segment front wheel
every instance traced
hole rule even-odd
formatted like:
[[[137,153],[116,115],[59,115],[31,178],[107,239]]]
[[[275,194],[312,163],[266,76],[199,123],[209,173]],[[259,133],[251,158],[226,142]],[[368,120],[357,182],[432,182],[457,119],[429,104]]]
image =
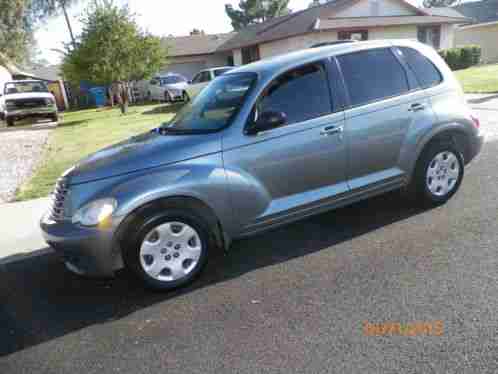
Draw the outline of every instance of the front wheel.
[[[423,154],[419,161],[413,182],[415,191],[420,199],[424,202],[433,205],[445,204],[458,190],[462,182],[464,175],[464,161],[461,153],[453,144],[437,143],[430,146]]]
[[[185,91],[184,90],[182,97],[183,95],[183,102],[187,103],[188,102],[190,101],[190,98],[187,92]]]
[[[7,127],[13,127],[15,125],[15,121],[14,118],[11,118],[7,117],[6,120]]]
[[[128,268],[150,288],[158,290],[169,290],[183,286],[193,281],[201,272],[206,263],[211,244],[204,220],[196,215],[182,210],[171,210],[166,214],[162,214],[141,220],[136,227],[137,233],[123,249],[123,258]]]
[[[165,102],[167,103],[171,103],[173,101],[171,96],[170,93],[166,91],[164,95]]]

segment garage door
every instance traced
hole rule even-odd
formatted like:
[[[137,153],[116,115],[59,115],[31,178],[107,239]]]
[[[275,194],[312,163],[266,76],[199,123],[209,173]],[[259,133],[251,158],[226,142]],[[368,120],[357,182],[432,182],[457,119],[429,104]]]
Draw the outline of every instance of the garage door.
[[[183,75],[188,79],[192,79],[195,74],[202,70],[206,68],[206,62],[192,62],[190,63],[177,63],[169,64],[164,71],[160,73],[175,73]]]

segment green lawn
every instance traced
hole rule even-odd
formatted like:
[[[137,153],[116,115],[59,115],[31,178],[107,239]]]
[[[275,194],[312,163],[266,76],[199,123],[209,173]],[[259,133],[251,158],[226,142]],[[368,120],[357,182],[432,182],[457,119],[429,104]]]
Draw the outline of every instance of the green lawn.
[[[94,109],[63,113],[63,119],[57,128],[52,132],[44,158],[31,180],[19,189],[16,200],[24,200],[47,196],[52,190],[57,179],[63,172],[84,157],[106,146],[120,141],[142,132],[147,131],[170,119],[179,108],[178,106],[154,105],[130,107],[128,115],[123,116],[118,109]]]
[[[476,67],[472,67],[467,69],[456,71],[455,74],[462,84],[465,92],[468,93],[498,93],[498,64],[494,64],[492,65],[485,65]]]

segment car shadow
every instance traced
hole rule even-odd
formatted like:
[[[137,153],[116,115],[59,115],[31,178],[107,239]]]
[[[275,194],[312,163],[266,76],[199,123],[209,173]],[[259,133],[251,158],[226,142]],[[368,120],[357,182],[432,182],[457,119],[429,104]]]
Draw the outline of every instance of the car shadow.
[[[149,115],[166,114],[173,114],[178,112],[181,107],[183,107],[184,104],[180,102],[181,103],[167,104],[161,105],[156,107],[151,110],[146,111],[141,114],[145,115]]]
[[[471,104],[481,104],[498,98],[498,93],[495,94],[486,96],[479,98],[466,100]]]
[[[255,237],[235,242],[228,254],[216,256],[210,260],[208,267],[201,277],[188,287],[168,293],[159,293],[146,290],[125,271],[118,272],[116,278],[100,280],[81,278],[67,271],[54,252],[45,249],[33,254],[4,259],[0,264],[0,357],[65,335],[95,324],[101,324],[122,318],[140,309],[222,282],[238,277],[246,273],[311,254],[412,216],[422,213],[427,210],[404,200],[397,192],[361,202],[345,208],[315,216]]]

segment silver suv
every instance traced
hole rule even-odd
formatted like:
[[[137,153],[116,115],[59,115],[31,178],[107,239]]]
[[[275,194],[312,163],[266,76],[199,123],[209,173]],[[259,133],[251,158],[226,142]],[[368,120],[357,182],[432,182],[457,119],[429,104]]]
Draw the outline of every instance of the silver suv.
[[[462,181],[465,166],[479,153],[483,140],[479,133],[479,123],[467,106],[461,89],[449,68],[432,48],[411,41],[378,41],[346,44],[306,50],[259,62],[236,69],[216,79],[192,102],[183,107],[173,120],[152,131],[105,149],[85,159],[64,174],[57,184],[51,209],[40,221],[47,242],[62,254],[68,267],[77,273],[95,276],[108,276],[124,265],[150,287],[165,290],[187,284],[198,275],[215,248],[228,249],[233,239],[249,236],[327,210],[333,209],[402,187],[425,204],[443,204],[457,192]]]

